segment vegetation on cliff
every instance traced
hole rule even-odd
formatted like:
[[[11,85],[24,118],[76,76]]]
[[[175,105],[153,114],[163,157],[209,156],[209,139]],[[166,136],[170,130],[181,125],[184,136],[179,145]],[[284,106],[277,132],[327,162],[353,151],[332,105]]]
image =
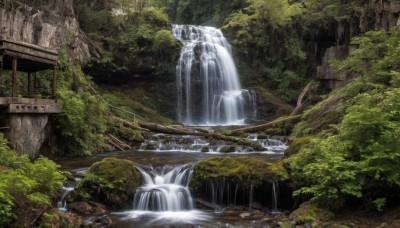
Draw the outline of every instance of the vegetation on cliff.
[[[314,134],[318,137],[286,161],[295,189],[295,194],[308,196],[323,206],[334,208],[338,208],[346,202],[359,202],[380,211],[389,206],[396,206],[399,199],[397,193],[400,189],[400,177],[397,166],[400,161],[399,147],[400,133],[400,107],[398,103],[400,99],[399,80],[399,52],[400,34],[397,30],[389,34],[383,31],[374,31],[353,39],[352,43],[359,47],[347,59],[333,63],[338,69],[352,74],[356,78],[345,87],[331,93],[329,99],[334,96],[337,100],[336,104],[327,108],[323,105],[317,105],[304,114],[304,121],[298,124],[295,134],[307,135]],[[306,122],[311,123],[325,117],[312,113],[329,113],[330,111],[336,113],[332,123],[321,128],[316,132],[310,131]]]

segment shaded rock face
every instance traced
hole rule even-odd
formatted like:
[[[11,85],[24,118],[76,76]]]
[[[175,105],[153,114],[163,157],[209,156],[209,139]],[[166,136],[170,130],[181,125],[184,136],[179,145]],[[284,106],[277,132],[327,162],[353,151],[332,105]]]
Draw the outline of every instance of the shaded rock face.
[[[337,59],[344,59],[351,53],[352,49],[349,44],[351,38],[356,35],[372,30],[384,30],[388,31],[392,28],[396,26],[400,29],[400,4],[398,1],[390,0],[370,0],[365,3],[366,10],[357,18],[358,22],[347,26],[339,25],[331,29],[336,31],[329,31],[336,36],[331,43],[336,43],[336,46],[324,47],[322,50],[323,55],[320,55],[320,59],[321,65],[317,67],[316,74],[322,85],[327,88],[332,89],[338,88],[346,84],[351,79],[350,75],[336,72],[333,68],[329,66],[329,61]],[[342,39],[343,36],[347,39]]]
[[[341,45],[339,46],[334,46],[326,49],[325,53],[322,60],[322,64],[319,66],[317,66],[317,77],[320,81],[322,86],[332,89],[338,88],[346,84],[350,79],[350,75],[344,72],[337,72],[334,68],[330,66],[330,61],[334,60],[338,60],[345,59],[349,54],[353,48],[347,45]]]
[[[399,15],[400,11],[400,2],[393,0],[382,0],[378,1],[374,0],[369,0],[367,4],[367,8],[368,10],[363,13],[360,18],[360,25],[359,25],[361,32],[365,32],[371,30],[382,30],[380,29],[389,30],[395,26],[400,26],[400,19]]]
[[[40,114],[42,115],[17,114],[13,114],[8,118],[9,124],[8,126],[12,126],[9,133],[8,133],[10,141],[16,150],[18,154],[22,154],[27,155],[31,158],[38,158],[41,147],[47,136],[45,129],[49,123],[48,119],[48,115]]]
[[[92,55],[99,57],[97,44],[95,44],[81,31],[73,9],[72,0],[57,0],[47,2],[41,1],[32,6],[21,4],[15,2],[8,4],[0,4],[0,35],[6,38],[29,43],[44,47],[56,49],[65,48],[71,51],[70,55],[81,61],[88,61]]]

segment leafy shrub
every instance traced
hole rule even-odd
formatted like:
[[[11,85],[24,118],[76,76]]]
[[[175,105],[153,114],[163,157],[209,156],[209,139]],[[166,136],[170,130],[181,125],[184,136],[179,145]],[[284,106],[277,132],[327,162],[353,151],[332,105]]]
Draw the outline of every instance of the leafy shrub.
[[[27,156],[19,156],[13,151],[9,149],[5,138],[0,133],[0,222],[0,226],[6,226],[12,224],[16,226],[26,227],[32,225],[31,223],[35,221],[35,218],[46,210],[51,206],[51,201],[50,196],[54,195],[55,191],[61,188],[62,182],[65,178],[63,174],[58,170],[59,166],[46,158],[42,157],[32,163]]]

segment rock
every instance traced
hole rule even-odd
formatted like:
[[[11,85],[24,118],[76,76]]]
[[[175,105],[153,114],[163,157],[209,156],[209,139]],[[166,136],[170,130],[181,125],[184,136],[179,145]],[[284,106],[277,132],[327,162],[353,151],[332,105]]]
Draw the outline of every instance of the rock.
[[[245,213],[241,213],[240,216],[242,218],[249,217],[250,215],[250,213],[246,212]]]
[[[92,220],[92,222],[91,227],[95,228],[97,227],[99,228],[104,227],[108,227],[112,224],[112,220],[106,215],[102,215],[104,216],[94,217]]]
[[[228,182],[232,184],[237,184],[248,187],[252,184],[264,182],[282,181],[287,179],[288,175],[282,163],[273,164],[261,159],[253,157],[242,156],[240,157],[213,157],[200,161],[195,164],[192,179],[190,186],[195,190],[199,190],[201,193],[201,189],[210,184],[208,183],[224,183]]]
[[[106,158],[99,162],[97,162],[90,167],[84,179],[78,184],[73,194],[78,200],[80,196],[90,195],[92,201],[100,202],[114,209],[131,208],[135,191],[135,189],[142,184],[142,175],[135,167],[133,162],[128,160],[115,158],[109,157],[111,158]]]
[[[90,39],[80,30],[78,21],[74,12],[72,1],[57,0],[32,3],[28,3],[30,6],[14,2],[14,9],[10,10],[4,5],[0,3],[0,34],[9,39],[31,43],[39,46],[56,49],[67,48],[71,51],[71,56],[77,60],[87,62],[92,56],[99,57],[100,44],[95,42]]]
[[[297,224],[301,225],[303,224],[307,224],[317,222],[317,223],[324,222],[331,220],[334,218],[334,214],[330,211],[326,209],[320,208],[310,202],[306,202],[302,204],[301,203],[300,207],[291,213],[290,216],[293,217]]]
[[[339,72],[334,69],[330,64],[332,60],[340,60],[346,58],[353,49],[346,45],[341,45],[339,46],[333,46],[326,49],[324,55],[322,59],[322,65],[317,67],[317,77],[320,81],[324,87],[332,89],[339,88],[346,84],[352,78],[345,72]]]
[[[251,208],[254,209],[260,210],[263,209],[264,206],[260,203],[258,202],[254,202],[251,204]]]
[[[82,214],[92,214],[94,212],[94,208],[87,202],[76,202],[69,204],[69,206],[68,207],[74,211],[79,213]]]
[[[236,149],[235,146],[222,146],[224,147],[220,148],[219,152],[224,153],[228,153],[235,152]]]
[[[21,155],[28,155],[32,159],[37,158],[43,143],[48,137],[46,130],[46,128],[49,123],[49,115],[43,115],[15,114],[10,116],[8,126],[13,126],[10,131],[7,135],[11,143],[18,145],[16,148],[17,153]],[[1,18],[0,23],[1,25]]]

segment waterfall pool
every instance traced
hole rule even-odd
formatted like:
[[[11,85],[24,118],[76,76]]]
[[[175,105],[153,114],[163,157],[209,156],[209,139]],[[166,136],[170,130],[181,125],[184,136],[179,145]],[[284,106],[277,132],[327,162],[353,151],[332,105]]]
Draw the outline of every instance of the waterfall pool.
[[[214,156],[243,156],[245,153],[203,153],[199,152],[183,153],[180,151],[143,151],[134,150],[130,151],[122,151],[99,154],[83,158],[75,158],[57,162],[61,165],[62,169],[74,173],[78,173],[84,171],[94,163],[108,157],[112,157],[131,160],[138,164],[138,166],[145,178],[145,184],[137,190],[136,202],[132,202],[132,210],[124,211],[113,211],[108,216],[112,219],[113,223],[112,227],[169,227],[170,224],[176,227],[206,226],[215,225],[223,226],[230,221],[233,211],[227,214],[217,213],[213,210],[207,209],[198,209],[189,202],[185,201],[182,196],[186,197],[191,194],[187,188],[190,180],[190,170],[186,168],[195,162],[201,160]],[[264,159],[274,163],[278,161],[282,158],[283,154],[279,153],[274,154],[258,153],[247,153],[247,156],[252,156]],[[157,201],[170,201],[166,204],[172,203],[172,206],[164,205],[154,206],[154,202]],[[243,222],[241,216],[248,216],[239,210],[235,218]],[[178,196],[171,195],[171,192],[177,192]],[[183,202],[183,206],[178,206],[179,202]],[[149,196],[153,193],[153,198]],[[65,203],[62,207],[65,209]]]

